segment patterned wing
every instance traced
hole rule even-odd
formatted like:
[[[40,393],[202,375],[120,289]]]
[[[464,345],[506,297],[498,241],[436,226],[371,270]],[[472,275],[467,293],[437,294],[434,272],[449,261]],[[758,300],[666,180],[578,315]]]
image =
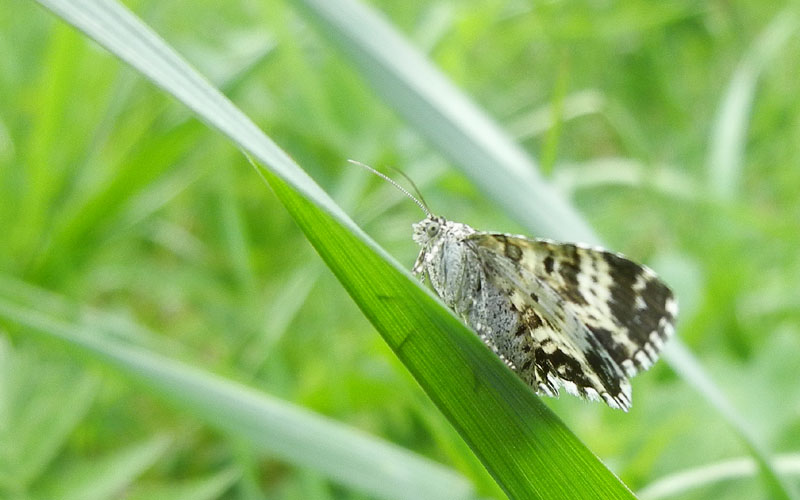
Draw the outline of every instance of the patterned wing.
[[[498,288],[505,289],[525,320],[535,372],[534,385],[547,394],[563,385],[568,392],[594,399],[599,395],[611,406],[628,409],[630,405],[630,386],[628,378],[652,366],[665,342],[673,334],[677,305],[671,292],[649,268],[634,263],[618,254],[595,248],[493,233],[475,233],[469,237],[484,265],[495,267],[486,273]]]

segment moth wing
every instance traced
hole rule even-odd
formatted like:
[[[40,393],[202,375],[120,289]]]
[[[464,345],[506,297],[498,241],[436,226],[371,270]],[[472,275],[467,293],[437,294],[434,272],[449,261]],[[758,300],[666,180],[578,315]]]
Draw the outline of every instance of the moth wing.
[[[558,382],[570,392],[592,397],[595,390],[611,405],[627,409],[630,405],[630,384],[626,378],[652,366],[665,342],[673,333],[677,305],[671,292],[648,267],[636,264],[622,256],[602,249],[509,235],[489,233],[476,233],[469,236],[483,264],[496,268],[486,273],[502,289],[509,289],[514,307],[531,309],[543,318],[543,326],[530,332],[546,361],[537,359],[536,363],[551,377],[554,371]]]

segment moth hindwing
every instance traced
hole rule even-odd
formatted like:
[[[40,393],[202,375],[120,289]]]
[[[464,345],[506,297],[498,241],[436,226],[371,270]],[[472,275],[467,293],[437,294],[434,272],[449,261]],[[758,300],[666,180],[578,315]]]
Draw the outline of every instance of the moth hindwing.
[[[511,235],[476,231],[468,225],[449,221],[430,214],[414,226],[413,239],[422,247],[412,272],[427,277],[439,297],[469,324],[487,344],[526,382],[542,395],[557,396],[561,387],[572,394],[592,399],[602,399],[610,406],[627,410],[631,404],[630,377],[652,366],[664,344],[673,333],[677,304],[670,289],[648,268],[637,264],[620,255],[602,249]]]

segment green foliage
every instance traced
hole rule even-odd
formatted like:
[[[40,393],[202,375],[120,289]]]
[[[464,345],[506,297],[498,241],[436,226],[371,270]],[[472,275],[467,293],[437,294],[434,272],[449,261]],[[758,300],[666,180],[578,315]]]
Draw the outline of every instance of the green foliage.
[[[236,149],[140,76],[33,3],[14,3],[0,22],[0,202],[0,322],[4,339],[0,353],[0,497],[140,498],[362,498],[360,491],[397,498],[409,491],[386,481],[380,491],[346,475],[348,463],[291,441],[282,452],[252,438],[283,435],[266,419],[254,428],[236,421],[237,403],[214,412],[215,397],[177,384],[166,393],[154,367],[177,367],[195,383],[254,388],[286,410],[311,409],[313,423],[332,416],[346,435],[358,427],[366,448],[401,445],[397,459],[453,481],[452,495],[503,496],[495,481],[518,498],[526,485],[546,498],[571,488],[568,477],[587,476],[573,491],[619,486],[573,437],[573,432],[636,492],[664,476],[680,498],[745,498],[790,495],[797,482],[783,460],[770,464],[771,453],[795,451],[800,443],[796,362],[800,347],[799,261],[800,119],[796,14],[751,1],[720,4],[633,1],[620,3],[410,2],[377,4],[391,24],[431,57],[453,83],[440,79],[400,40],[375,29],[375,14],[352,3],[303,1],[297,11],[281,3],[137,2],[133,11],[215,83],[325,190],[319,190],[279,149],[264,148],[259,131],[236,128],[243,117],[233,108],[214,108],[214,94],[184,92],[204,87],[178,62],[141,56],[167,47],[156,38],[111,49],[129,62],[170,74],[159,83],[275,171],[276,198],[256,177]],[[570,433],[461,327],[346,220],[345,210],[407,268],[415,255],[409,225],[421,215],[392,189],[346,164],[345,158],[400,167],[416,180],[436,212],[484,228],[588,240],[601,233],[607,245],[653,265],[677,289],[682,305],[680,335],[708,373],[694,374],[673,355],[681,380],[664,363],[634,380],[634,408],[629,415],[569,398],[542,401],[569,425]],[[154,368],[146,377],[68,342],[32,340],[33,331],[55,336],[57,326],[119,348]],[[750,453],[761,462],[763,482],[742,467],[725,476],[702,467]],[[373,331],[311,248],[278,199],[285,202],[321,255],[398,356]],[[91,9],[101,32],[116,12],[102,2],[46,2]],[[542,155],[553,185],[544,184],[529,158]],[[501,410],[532,412],[518,421],[492,422]],[[704,473],[690,486],[670,474],[693,468]],[[501,123],[499,129],[455,89],[460,88]],[[503,463],[514,438],[520,442],[519,463]],[[114,369],[84,371],[90,359],[102,359]],[[331,432],[319,444],[355,441]],[[447,168],[434,147],[466,175]],[[417,335],[404,343],[403,324]],[[514,134],[525,153],[500,129]],[[417,322],[431,323],[420,336]]]

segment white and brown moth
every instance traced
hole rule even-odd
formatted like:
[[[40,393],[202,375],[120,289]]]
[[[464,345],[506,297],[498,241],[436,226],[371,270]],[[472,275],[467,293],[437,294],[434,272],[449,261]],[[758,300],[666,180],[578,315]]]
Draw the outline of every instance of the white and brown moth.
[[[670,289],[648,267],[632,262],[622,255],[594,247],[507,234],[478,231],[467,225],[433,215],[425,204],[385,175],[354,161],[394,185],[426,212],[426,218],[413,225],[413,240],[422,247],[412,272],[422,278],[426,275],[438,296],[465,321],[498,356],[528,384],[540,394],[557,397],[561,386],[569,393],[594,400],[601,399],[612,407],[627,410],[631,407],[631,377],[653,365],[665,343],[674,333],[677,304]]]

